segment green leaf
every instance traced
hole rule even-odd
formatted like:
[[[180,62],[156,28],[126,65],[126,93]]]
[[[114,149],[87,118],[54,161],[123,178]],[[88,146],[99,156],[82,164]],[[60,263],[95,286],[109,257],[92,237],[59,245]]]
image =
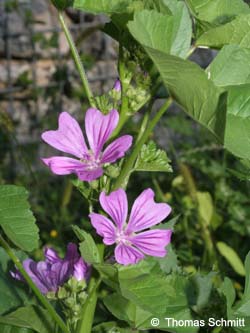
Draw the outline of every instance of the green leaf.
[[[128,29],[137,41],[144,46],[154,48],[168,54],[177,55],[185,58],[190,48],[192,33],[192,25],[185,3],[179,2],[173,15],[165,15],[156,11],[143,10],[135,13],[133,21],[128,22]]]
[[[211,23],[218,24],[226,22],[233,18],[239,14],[244,14],[249,12],[249,6],[241,0],[186,0],[190,7],[194,15],[200,20]]]
[[[223,282],[220,288],[220,291],[225,295],[227,302],[227,313],[228,317],[230,317],[230,313],[229,308],[231,311],[231,308],[235,301],[236,295],[235,289],[234,289],[232,281],[228,278],[226,277]]]
[[[0,224],[6,234],[13,243],[20,248],[26,251],[32,251],[38,247],[38,239],[39,241],[38,229],[35,223],[35,219],[32,213],[29,208],[30,208],[28,201],[27,202],[28,193],[23,187],[19,187],[14,185],[2,185],[0,188]]]
[[[200,218],[202,219],[206,226],[209,226],[211,222],[214,212],[214,208],[212,198],[209,192],[197,192],[198,210]]]
[[[110,264],[104,263],[102,264],[96,264],[94,265],[95,269],[99,272],[102,278],[102,281],[112,288],[116,290],[119,289],[118,276],[118,271],[116,266]]]
[[[2,324],[9,325],[26,328],[32,329],[39,333],[50,333],[55,331],[55,325],[47,311],[42,308],[38,306],[28,306],[26,307],[22,307],[15,311],[5,316],[0,317],[0,323]]]
[[[23,306],[34,301],[32,297],[27,293],[27,288],[25,291],[25,285],[22,283],[13,279],[10,274],[10,270],[16,271],[13,263],[12,266],[9,258],[4,250],[0,247],[0,316],[7,312],[15,310],[18,306]],[[16,256],[22,261],[25,257],[25,255],[19,251],[15,251]]]
[[[211,78],[216,85],[228,90],[227,111],[226,124],[224,144],[225,148],[237,156],[244,159],[250,159],[250,145],[248,144],[250,141],[250,102],[249,98],[250,76],[250,49],[245,48],[235,45],[229,45],[231,46],[226,46],[220,51],[218,55],[208,68],[208,72]]]
[[[96,14],[102,13],[106,14],[123,13],[128,13],[132,12],[136,9],[141,9],[145,6],[143,6],[143,2],[140,0],[74,0],[73,3],[73,7],[84,11]]]
[[[215,48],[221,48],[225,45],[238,45],[244,47],[249,47],[250,43],[250,33],[249,29],[250,21],[250,14],[246,15],[240,15],[234,20],[222,26],[217,27],[209,30],[200,36],[196,42],[196,45],[201,46],[207,46]]]
[[[80,246],[80,252],[84,260],[88,263],[92,264],[101,262],[100,255],[97,247],[91,235],[78,227],[79,226],[72,226],[72,228],[76,235],[79,239],[81,241]]]
[[[114,316],[120,320],[121,320],[125,321],[131,325],[131,326],[136,327],[141,324],[141,322],[145,321],[145,318],[149,317],[149,319],[152,315],[152,314],[141,309],[118,293],[114,293],[105,297],[103,301],[105,305],[108,309]]]
[[[176,291],[172,283],[168,283],[169,279],[160,274],[155,274],[154,269],[145,274],[141,269],[142,266],[136,265],[133,267],[123,268],[119,270],[119,278],[121,290],[122,295],[130,300],[143,309],[152,313],[159,315],[165,313],[167,306],[171,304],[172,300],[176,295]]]
[[[246,275],[245,282],[244,299],[246,299],[246,300],[250,298],[250,252],[249,252],[246,257],[245,262],[245,269]]]
[[[166,0],[144,0],[144,7],[145,9],[154,10],[158,11],[159,13],[171,15],[171,11],[167,5],[166,2]],[[176,0],[172,0],[174,1]]]
[[[191,282],[192,284],[195,288],[196,295],[195,304],[193,307],[194,311],[198,313],[206,306],[209,304],[210,297],[213,285],[213,279],[216,274],[215,272],[210,272],[210,273],[206,275],[196,274],[195,276],[191,277]]]
[[[34,333],[34,331],[26,328],[16,327],[18,326],[12,326],[8,325],[0,324],[0,332],[3,333]]]
[[[160,51],[151,48],[145,47],[145,49],[155,64],[167,88],[174,99],[192,118],[206,127],[223,143],[224,138],[225,120],[226,114],[225,97],[214,84],[211,80],[209,80],[205,72],[197,65],[188,60],[184,60],[174,56],[168,55]]]
[[[250,251],[246,257],[245,264],[246,280],[244,293],[242,299],[234,305],[235,297],[235,291],[232,284],[231,280],[227,278],[224,281],[220,289],[225,296],[227,300],[227,315],[228,319],[233,320],[237,320],[237,318],[244,319],[244,326],[235,327],[236,332],[247,333],[249,332],[250,318]]]
[[[110,322],[108,322],[102,323],[97,325],[92,328],[92,332],[99,333],[117,333],[118,329],[117,323],[114,321]]]
[[[242,276],[245,276],[246,273],[242,262],[240,258],[233,248],[232,248],[223,242],[217,242],[216,245],[218,250],[223,257],[224,257],[234,270],[237,273]]]
[[[53,4],[56,8],[60,10],[64,10],[66,8],[71,6],[73,2],[73,0],[51,0]]]
[[[228,99],[228,106],[226,128],[225,137],[225,141],[224,146],[231,152],[235,155],[241,158],[246,159],[250,159],[250,97],[249,99],[250,84],[246,84],[229,88]]]
[[[174,272],[179,271],[178,262],[177,256],[170,243],[167,248],[167,255],[163,258],[155,258],[159,263],[161,270],[167,274],[171,273],[169,272]]]
[[[157,149],[155,142],[151,141],[147,144],[143,145],[143,146],[137,159],[135,166],[134,171],[144,171],[165,172],[172,172],[172,168],[170,164],[169,163],[170,161],[165,151],[160,149]]]
[[[221,87],[225,87],[235,85],[239,85],[247,83],[250,83],[250,61],[249,63],[250,55],[250,48],[243,48],[239,46],[235,45],[228,45],[223,48],[216,57],[208,68],[207,71],[211,80],[213,81],[215,85]]]

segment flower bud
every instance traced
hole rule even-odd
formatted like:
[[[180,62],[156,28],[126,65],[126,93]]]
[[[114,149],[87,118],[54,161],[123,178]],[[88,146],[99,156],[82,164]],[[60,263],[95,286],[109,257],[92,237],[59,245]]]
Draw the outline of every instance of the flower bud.
[[[119,79],[118,78],[115,82],[113,89],[117,92],[120,92],[121,90],[121,83]]]

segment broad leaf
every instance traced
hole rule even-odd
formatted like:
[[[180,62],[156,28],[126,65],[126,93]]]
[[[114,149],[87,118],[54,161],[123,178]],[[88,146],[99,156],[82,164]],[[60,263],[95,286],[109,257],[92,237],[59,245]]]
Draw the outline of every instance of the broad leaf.
[[[233,308],[231,312],[233,317],[228,319],[244,318],[245,320],[245,326],[243,327],[237,327],[236,331],[239,332],[247,333],[249,332],[250,322],[250,251],[246,257],[245,264],[246,278],[245,283],[245,287],[244,294],[241,301],[238,302]]]
[[[220,48],[226,45],[239,45],[243,47],[249,47],[250,43],[250,33],[249,29],[250,21],[250,14],[246,15],[240,15],[234,20],[222,26],[211,29],[207,31],[202,35],[199,38],[196,42],[196,45],[201,46],[207,46],[215,48]]]
[[[206,306],[209,304],[210,300],[211,293],[213,285],[213,279],[216,274],[215,272],[210,272],[209,274],[205,275],[204,276],[199,273],[198,273],[190,279],[193,287],[194,285],[195,289],[195,298],[196,298],[194,302],[195,304],[192,308],[198,313]]]
[[[245,264],[246,277],[245,288],[244,293],[242,299],[234,305],[235,297],[235,291],[231,281],[227,277],[224,281],[220,289],[225,296],[227,301],[227,316],[229,320],[235,320],[238,318],[244,319],[244,326],[235,327],[235,331],[243,333],[249,333],[250,317],[250,251],[246,257]]]
[[[55,331],[55,325],[50,316],[48,312],[42,308],[38,306],[26,306],[28,307],[23,307],[5,316],[0,317],[0,323],[3,324],[32,329],[36,332],[41,333],[50,333]]]
[[[249,10],[249,6],[242,0],[186,0],[190,7],[194,15],[200,20],[211,23],[218,24],[226,22],[233,18],[239,14],[246,14]]]
[[[224,139],[225,121],[226,111],[225,104],[225,95],[220,96],[220,92],[211,80],[209,80],[205,72],[197,65],[188,60],[184,60],[174,56],[169,55],[157,50],[151,48],[145,47],[145,49],[152,59],[158,69],[163,81],[174,99],[192,118],[207,127],[222,143]]]
[[[32,213],[29,208],[30,208],[28,201],[27,202],[28,193],[23,187],[19,187],[14,185],[2,185],[0,188],[0,224],[6,234],[15,245],[22,249],[26,251],[32,251],[38,247],[38,239],[39,241],[38,229],[35,223],[35,219]]]
[[[216,86],[223,87],[235,85],[239,85],[247,83],[250,83],[250,48],[243,48],[239,46],[235,45],[224,46],[208,68],[207,71],[209,76]]]
[[[120,320],[126,321],[128,323],[133,327],[138,327],[141,323],[145,321],[146,318],[151,318],[152,314],[141,309],[137,306],[119,294],[118,293],[114,293],[105,297],[103,301],[105,305],[108,309],[114,316]]]
[[[165,15],[156,11],[145,10],[135,13],[133,21],[128,22],[128,26],[129,30],[135,39],[141,44],[145,46],[157,49],[166,53],[182,57],[186,57],[190,48],[192,33],[192,24],[186,7],[184,3],[180,2],[173,15]]]
[[[73,7],[84,11],[96,14],[101,13],[107,14],[122,13],[126,13],[133,12],[133,10],[143,8],[143,4],[142,0],[135,0],[137,1],[131,0],[74,0],[73,3]]]
[[[131,33],[144,48],[153,61],[170,93],[175,100],[189,115],[212,131],[222,143],[224,139],[225,120],[226,110],[224,105],[225,99],[223,94],[220,99],[220,91],[208,78],[203,70],[197,65],[187,60],[181,59],[163,52],[162,42],[165,38],[163,32],[161,23],[155,23],[151,22],[147,10],[135,15],[134,21],[129,22],[128,26]],[[145,29],[139,29],[142,25]],[[159,38],[159,32],[162,39]]]
[[[102,278],[102,281],[115,290],[119,289],[118,276],[118,271],[116,266],[111,264],[104,263],[102,264],[95,264],[94,266],[98,271],[100,274]]]
[[[226,128],[225,137],[225,141],[224,146],[235,155],[241,158],[250,159],[250,101],[249,96],[250,88],[250,84],[236,86],[229,89],[228,100],[228,107]]]
[[[156,327],[162,329],[172,332],[187,332],[191,333],[197,331],[197,328],[183,327],[175,327],[165,319],[166,317],[171,318],[188,320],[192,319],[188,305],[186,292],[188,280],[184,276],[173,274],[166,276],[161,274],[158,266],[149,266],[147,262],[142,262],[136,265],[120,268],[119,273],[119,278],[122,295],[140,308],[147,312],[152,314],[152,316],[147,318],[137,327],[140,329],[152,329],[151,320],[154,317],[159,318],[159,326]]]
[[[244,159],[250,159],[250,102],[249,98],[250,80],[250,49],[245,48],[235,45],[230,45],[223,48],[215,59],[208,68],[208,72],[211,78],[216,85],[228,90],[227,108],[227,112],[224,147],[237,156]]]
[[[30,329],[14,326],[7,325],[3,324],[0,324],[0,332],[3,333],[32,333],[36,332]]]
[[[80,252],[84,260],[88,263],[92,264],[101,262],[99,252],[97,247],[91,235],[83,230],[76,226],[72,226],[73,230],[81,242],[80,245]]]
[[[225,295],[227,302],[227,307],[228,311],[230,308],[231,311],[231,308],[235,301],[236,295],[236,294],[232,281],[228,278],[226,277],[221,286],[219,290]],[[229,318],[230,316],[230,310],[227,314]]]
[[[0,247],[0,316],[7,312],[15,310],[17,307],[25,305],[32,302],[32,298],[28,294],[28,289],[25,290],[25,285],[22,283],[15,280],[11,277],[10,270],[15,270],[14,264],[11,264],[10,260],[4,250]],[[24,254],[16,251],[15,253],[18,258],[22,261],[24,258]]]
[[[177,256],[170,243],[167,248],[167,255],[163,258],[155,258],[155,260],[159,262],[160,267],[162,271],[168,274],[171,272],[175,272],[180,270],[180,268],[178,266],[178,261]]]
[[[136,162],[134,169],[136,171],[144,171],[165,172],[172,172],[172,168],[170,164],[169,165],[170,161],[165,151],[157,148],[156,144],[152,141],[151,141],[147,144],[143,145],[143,146],[139,155]]]
[[[147,9],[152,9],[158,11],[158,12],[163,14],[167,14],[171,15],[171,10],[169,8],[168,3],[167,5],[166,0],[144,0],[144,8]],[[177,1],[175,0],[170,0],[175,2]]]
[[[223,257],[224,257],[234,270],[236,272],[240,275],[243,276],[245,276],[245,272],[246,273],[242,262],[240,258],[233,248],[232,248],[223,242],[217,242],[216,245],[218,250]]]

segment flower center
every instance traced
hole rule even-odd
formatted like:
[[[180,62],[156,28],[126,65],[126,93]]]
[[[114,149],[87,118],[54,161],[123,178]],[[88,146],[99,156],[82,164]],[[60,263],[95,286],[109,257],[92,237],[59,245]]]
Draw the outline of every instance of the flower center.
[[[117,230],[116,233],[116,242],[117,244],[121,244],[121,243],[125,245],[132,245],[131,241],[129,239],[129,235],[126,235],[123,230],[121,231]]]
[[[101,156],[99,156],[96,158],[91,150],[89,150],[88,154],[87,154],[81,159],[80,160],[82,163],[86,165],[88,170],[94,170],[100,167],[101,165]]]

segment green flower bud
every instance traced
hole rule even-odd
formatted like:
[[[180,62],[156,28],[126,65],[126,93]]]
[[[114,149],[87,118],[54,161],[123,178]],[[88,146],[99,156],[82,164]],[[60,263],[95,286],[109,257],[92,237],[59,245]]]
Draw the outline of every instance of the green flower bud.
[[[105,169],[106,174],[110,177],[113,178],[117,178],[120,172],[120,168],[116,166],[112,165],[108,165]]]
[[[51,300],[56,300],[57,296],[56,298],[56,293],[51,291],[52,292],[48,292],[46,295],[47,298]]]
[[[89,183],[91,188],[95,190],[97,190],[99,185],[99,181],[98,180],[94,180]]]
[[[63,287],[60,287],[57,294],[58,299],[63,299],[67,298],[68,294],[67,290]]]
[[[76,292],[77,290],[78,281],[73,277],[72,278],[71,277],[67,283],[67,286],[71,292]]]
[[[70,297],[66,299],[65,298],[64,303],[67,307],[72,308],[75,306],[75,301],[74,297]]]
[[[80,303],[83,304],[84,304],[85,300],[86,302],[87,297],[87,293],[83,291],[82,292],[78,294],[78,298]]]

